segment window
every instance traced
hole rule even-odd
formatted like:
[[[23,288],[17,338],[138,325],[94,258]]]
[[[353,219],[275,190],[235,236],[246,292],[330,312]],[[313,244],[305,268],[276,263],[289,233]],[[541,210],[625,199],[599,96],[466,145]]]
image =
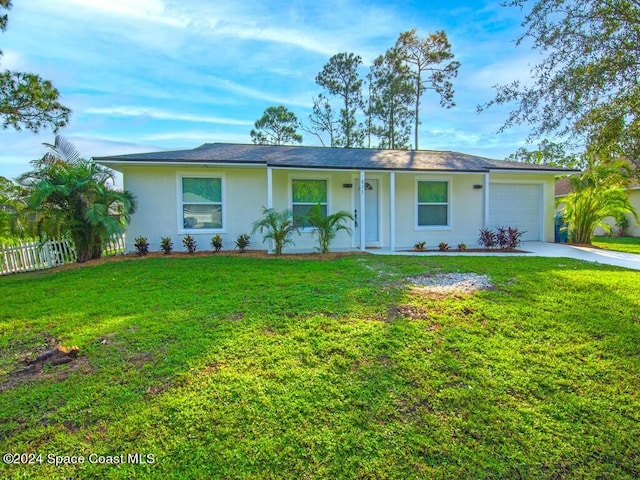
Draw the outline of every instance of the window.
[[[196,177],[181,177],[182,227],[187,230],[222,229],[223,225],[222,218],[222,178]]]
[[[298,179],[292,179],[292,207],[294,218],[304,217],[314,205],[319,204],[322,212],[323,216],[327,215],[327,180]],[[300,226],[303,228],[308,226],[303,222]]]
[[[449,181],[418,181],[417,190],[418,210],[417,221],[418,227],[425,227],[448,226],[449,222]]]

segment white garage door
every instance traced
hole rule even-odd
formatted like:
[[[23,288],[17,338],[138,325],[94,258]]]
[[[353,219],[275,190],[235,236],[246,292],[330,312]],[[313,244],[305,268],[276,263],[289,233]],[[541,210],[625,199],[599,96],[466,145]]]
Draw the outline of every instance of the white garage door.
[[[538,184],[513,184],[491,183],[489,197],[489,223],[487,227],[493,229],[498,226],[515,227],[526,232],[521,239],[525,241],[536,241],[541,240],[542,200],[542,186]]]

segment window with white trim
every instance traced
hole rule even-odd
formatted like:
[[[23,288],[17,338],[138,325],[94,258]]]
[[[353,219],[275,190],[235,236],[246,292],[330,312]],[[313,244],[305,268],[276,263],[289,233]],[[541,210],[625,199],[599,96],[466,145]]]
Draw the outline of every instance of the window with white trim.
[[[417,222],[418,227],[441,227],[449,225],[449,181],[417,181],[417,203],[418,207]]]
[[[185,230],[218,230],[223,228],[222,207],[222,178],[218,177],[186,177],[181,177],[181,191],[182,225]]]
[[[294,218],[300,218],[305,216],[313,206],[319,204],[323,216],[327,216],[327,201],[328,195],[327,180],[317,179],[292,179],[292,209]],[[307,226],[303,221],[299,227],[305,228]]]

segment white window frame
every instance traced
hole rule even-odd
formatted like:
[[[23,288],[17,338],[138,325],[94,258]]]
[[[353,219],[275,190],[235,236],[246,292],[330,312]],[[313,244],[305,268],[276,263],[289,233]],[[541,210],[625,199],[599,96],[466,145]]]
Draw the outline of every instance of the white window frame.
[[[226,233],[226,184],[224,174],[201,174],[179,173],[176,180],[177,186],[176,195],[177,193],[177,232],[180,234],[201,234],[222,233]],[[221,208],[222,228],[190,229],[184,227],[184,215],[183,211],[184,207],[183,190],[183,178],[200,178],[219,179],[221,182],[221,202],[203,202],[202,205],[216,205],[220,204]],[[185,202],[189,204],[196,204],[193,202]]]
[[[449,177],[417,177],[415,181],[415,204],[415,229],[418,231],[451,230],[452,230],[451,218],[452,204],[452,179]],[[419,182],[430,182],[447,183],[447,202],[418,202],[419,186]],[[447,221],[446,225],[419,225],[419,207],[422,205],[445,205],[447,208]]]
[[[320,180],[326,182],[327,194],[326,202],[320,204],[326,204],[327,215],[330,215],[330,187],[331,189],[330,177],[325,175],[312,175],[306,174],[300,175],[290,174],[289,177],[288,186],[289,190],[288,195],[289,210],[293,213],[294,202],[293,201],[293,181],[299,181],[312,180],[316,181]],[[313,230],[312,226],[299,229],[303,232],[309,232]],[[295,202],[296,205],[315,205],[315,203],[307,203]]]

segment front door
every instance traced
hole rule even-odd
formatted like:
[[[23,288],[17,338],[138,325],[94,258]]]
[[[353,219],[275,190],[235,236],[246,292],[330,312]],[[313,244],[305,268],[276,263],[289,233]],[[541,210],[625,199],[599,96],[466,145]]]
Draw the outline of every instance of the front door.
[[[360,193],[360,183],[359,178],[354,180],[354,202],[355,208],[354,215],[356,219],[354,231],[354,239],[356,245],[360,246],[361,232],[360,227],[364,222],[365,228],[365,246],[379,246],[379,207],[378,203],[379,187],[377,179],[365,179],[365,208],[364,219],[361,213],[362,211],[360,202],[361,198]]]

